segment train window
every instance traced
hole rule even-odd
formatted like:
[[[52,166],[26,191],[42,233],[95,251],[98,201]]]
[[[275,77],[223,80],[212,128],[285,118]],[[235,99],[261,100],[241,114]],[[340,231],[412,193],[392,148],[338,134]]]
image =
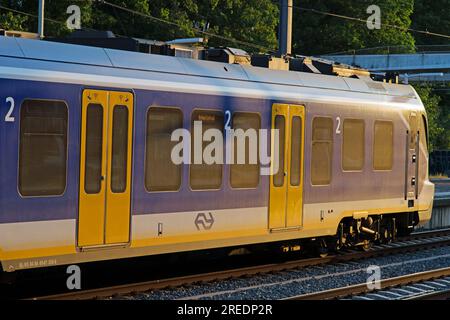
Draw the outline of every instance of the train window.
[[[101,192],[102,162],[103,132],[103,106],[99,104],[90,104],[87,106],[86,125],[86,142],[85,155],[86,159],[85,161],[86,165],[85,170],[85,192],[88,194],[95,194]]]
[[[291,134],[291,153],[290,176],[290,186],[300,186],[301,169],[301,155],[302,133],[302,122],[300,117],[296,116],[292,117]]]
[[[420,142],[421,142],[423,146],[425,151],[428,152],[428,143],[427,134],[428,136],[426,120],[424,116],[422,116],[422,120],[420,126]]]
[[[393,123],[390,121],[375,121],[374,128],[374,136],[373,159],[373,166],[374,170],[391,170],[393,163]]]
[[[365,125],[363,120],[349,119],[345,119],[343,126],[343,135],[342,158],[342,166],[343,170],[348,171],[357,171],[362,170],[364,165],[365,141]]]
[[[333,150],[333,121],[331,118],[323,117],[316,117],[313,121],[313,136],[312,145],[311,168],[311,183],[314,185],[327,185],[331,183],[332,156]]]
[[[208,141],[203,141],[201,148],[201,154],[197,155],[197,157],[201,157],[202,164],[195,164],[194,162],[196,157],[195,152],[195,148],[196,130],[194,130],[194,122],[201,122],[202,126],[202,132],[198,132],[203,136],[206,131],[210,129],[214,129],[219,130],[222,137],[222,132],[224,124],[224,115],[221,111],[203,110],[196,110],[192,113],[191,132],[191,159],[192,159],[190,167],[190,185],[193,190],[203,190],[220,189],[222,182],[222,167],[223,159],[221,159],[220,164],[215,163],[211,164],[206,164],[203,155],[206,148],[212,142]],[[220,155],[215,154],[215,150],[211,152],[213,157],[223,156],[223,151],[222,149]],[[198,141],[202,141],[202,137],[197,137]]]
[[[20,119],[19,173],[18,189],[22,196],[49,196],[62,195],[66,187],[67,140],[68,122],[68,111],[67,106],[64,102],[56,101],[32,100],[25,100],[21,106]]]
[[[416,147],[416,142],[417,134],[418,130],[417,117],[415,114],[411,114],[409,120],[410,127],[409,136],[409,148],[411,149],[415,149]]]
[[[280,131],[279,132],[279,158],[278,156],[279,161],[278,172],[274,175],[273,179],[273,183],[275,187],[280,187],[284,185],[284,178],[285,174],[284,169],[285,163],[285,117],[281,115],[276,115],[275,120],[275,129]]]
[[[113,111],[113,123],[112,146],[111,175],[111,190],[115,193],[122,193],[126,190],[127,174],[128,139],[128,119],[129,115],[127,107],[122,105],[115,105]]]
[[[171,141],[171,135],[174,130],[179,129],[183,127],[183,115],[181,110],[175,108],[165,107],[151,107],[148,112],[147,119],[146,161],[145,176],[145,183],[147,191],[176,191],[181,187],[182,171],[182,165],[174,164],[171,159],[171,154],[173,147],[178,143],[175,141]]]
[[[243,130],[242,134],[236,135],[234,139],[234,160],[232,165],[230,165],[230,183],[232,188],[257,188],[259,181],[258,140],[259,129],[261,128],[261,121],[259,115],[254,113],[237,112],[233,114],[232,124],[236,134],[237,129]],[[238,158],[238,149],[241,150],[241,157],[246,156],[242,159]]]

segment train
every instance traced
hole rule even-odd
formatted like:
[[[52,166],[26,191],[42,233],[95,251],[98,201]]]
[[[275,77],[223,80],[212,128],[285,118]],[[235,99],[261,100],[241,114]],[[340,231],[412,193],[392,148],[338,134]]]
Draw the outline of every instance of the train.
[[[368,76],[340,76],[311,72],[280,70],[236,63],[227,63],[21,38],[0,36],[0,259],[3,272],[183,252],[280,244],[286,251],[299,250],[313,243],[323,252],[348,247],[370,248],[373,243],[393,241],[431,219],[434,189],[428,175],[428,124],[425,108],[414,88],[408,85],[376,81]],[[172,133],[180,128],[195,137],[210,129],[223,133],[231,128],[269,133],[257,136],[260,154],[267,154],[270,161],[253,163],[246,159],[241,163],[173,162],[173,151],[177,144]],[[210,144],[202,140],[194,149],[204,152]],[[195,122],[203,123],[203,128],[194,131]],[[186,148],[182,153],[183,160],[190,153]],[[249,143],[243,146],[249,155]],[[224,157],[217,149],[215,156]]]

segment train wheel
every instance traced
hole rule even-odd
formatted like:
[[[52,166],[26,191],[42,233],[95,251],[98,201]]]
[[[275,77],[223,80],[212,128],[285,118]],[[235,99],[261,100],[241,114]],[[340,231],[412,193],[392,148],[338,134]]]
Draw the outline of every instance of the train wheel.
[[[319,255],[322,259],[323,258],[327,257],[329,253],[329,249],[327,245],[327,243],[325,239],[321,239],[320,242],[319,251]]]

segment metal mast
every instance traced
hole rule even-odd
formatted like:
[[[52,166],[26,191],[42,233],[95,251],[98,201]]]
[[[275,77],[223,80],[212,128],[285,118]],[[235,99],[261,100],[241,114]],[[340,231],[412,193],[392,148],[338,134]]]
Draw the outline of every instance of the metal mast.
[[[44,37],[44,12],[45,0],[39,0],[38,20],[38,34],[41,39],[45,38]]]
[[[279,52],[281,56],[286,55],[290,55],[292,46],[292,18],[293,4],[293,0],[280,0],[280,25],[279,32],[280,30],[279,39]]]

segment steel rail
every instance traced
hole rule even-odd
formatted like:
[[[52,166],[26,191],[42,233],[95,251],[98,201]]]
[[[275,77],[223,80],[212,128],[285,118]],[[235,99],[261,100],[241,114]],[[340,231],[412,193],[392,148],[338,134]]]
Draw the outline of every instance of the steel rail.
[[[342,287],[318,292],[290,297],[284,300],[326,300],[343,298],[377,291],[388,288],[431,280],[448,276],[450,276],[450,267],[438,269],[396,277],[380,280],[379,284],[379,288],[375,289],[370,288],[366,283],[359,284],[346,287]],[[414,297],[419,299],[421,297]]]
[[[414,296],[405,298],[405,299],[402,300],[449,300],[450,298],[450,289],[446,289],[448,290],[437,291]]]
[[[450,245],[450,229],[446,229],[427,232],[423,232],[399,239],[407,243],[397,242],[392,245],[381,246],[368,251],[356,251],[346,252],[321,258],[314,258],[304,259],[240,268],[171,278],[107,287],[103,288],[83,290],[53,295],[30,298],[34,300],[73,300],[102,299],[120,295],[139,293],[173,287],[187,286],[199,283],[204,283],[248,276],[278,272],[312,266],[365,259],[373,257],[389,255],[415,251]],[[432,240],[434,236],[437,240]]]

